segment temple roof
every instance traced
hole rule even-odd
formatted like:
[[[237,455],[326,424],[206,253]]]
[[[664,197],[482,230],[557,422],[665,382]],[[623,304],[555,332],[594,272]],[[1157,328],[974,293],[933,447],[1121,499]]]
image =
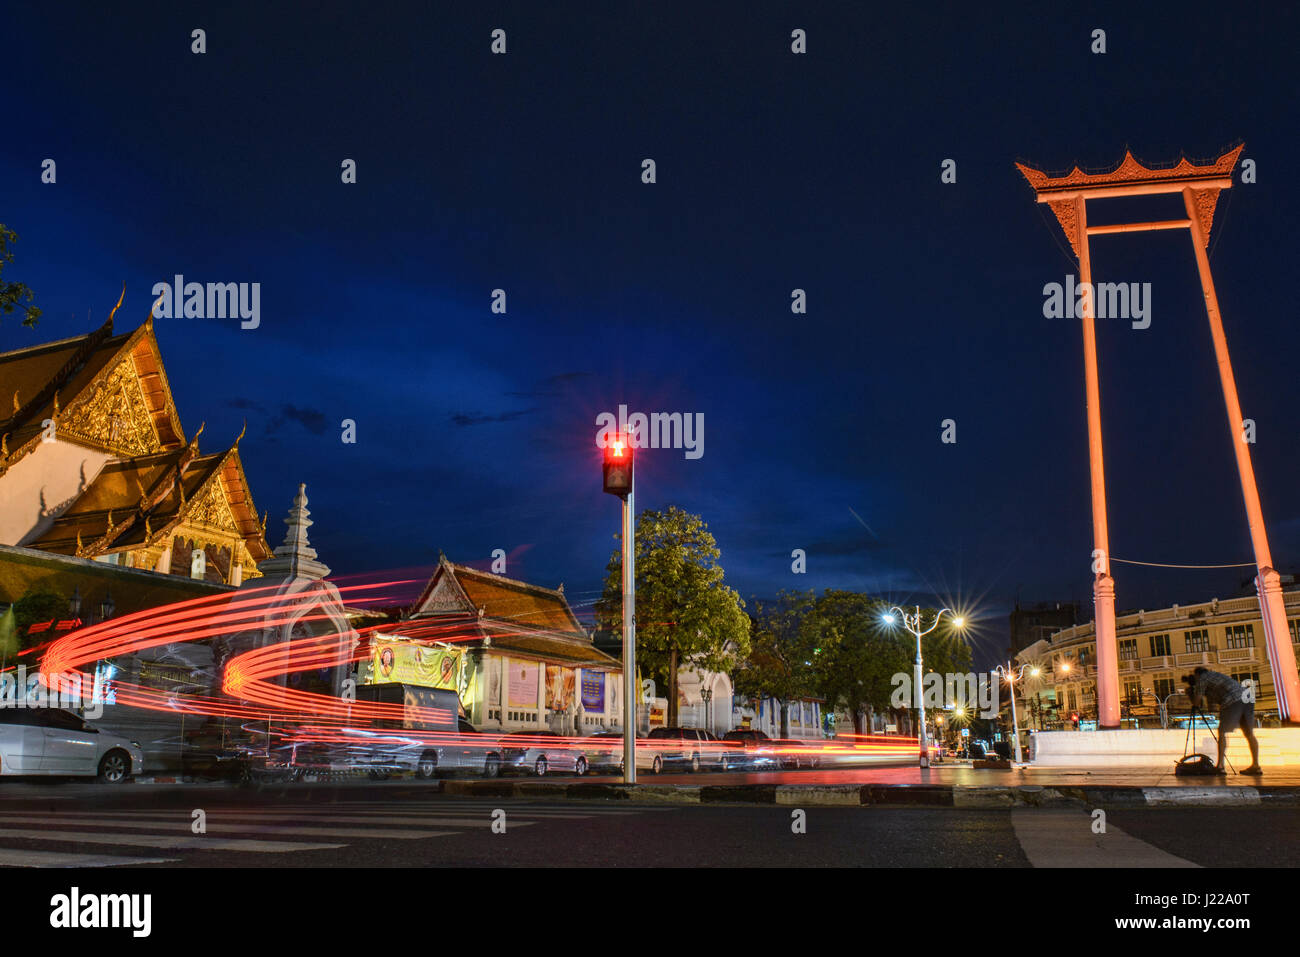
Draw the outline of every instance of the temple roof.
[[[0,383],[5,393],[0,399],[0,428],[12,463],[40,440],[44,419],[55,419],[60,439],[118,454],[129,454],[183,447],[185,439],[162,364],[151,317],[133,332],[113,336],[111,315],[101,328],[85,335],[0,353]],[[84,416],[108,389],[110,377],[128,361],[131,375],[131,403],[140,403],[140,418],[126,415],[110,434],[98,418],[93,422]],[[151,435],[134,434],[141,426]]]
[[[41,535],[23,545],[43,550],[67,554],[98,555],[169,541],[174,530],[184,522],[222,528],[232,521],[255,562],[264,560],[270,553],[248,489],[236,445],[221,453],[200,455],[194,442],[184,447],[128,459],[110,460],[93,480]]]
[[[551,631],[576,636],[589,643],[589,638],[569,606],[562,589],[550,589],[452,563],[444,557],[412,608],[410,618],[441,614],[476,614],[481,612],[484,617],[530,629]]]

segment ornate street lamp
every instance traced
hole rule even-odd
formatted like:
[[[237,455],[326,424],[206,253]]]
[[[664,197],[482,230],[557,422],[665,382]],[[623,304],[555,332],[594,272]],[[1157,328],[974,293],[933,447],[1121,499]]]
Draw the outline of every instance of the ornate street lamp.
[[[1025,671],[1029,670],[1031,677],[1036,678],[1041,674],[1039,667],[1029,664],[1021,665],[1018,669],[1013,667],[1009,660],[1005,666],[999,665],[993,669],[993,673],[1002,676],[1008,683],[1013,721],[1013,730],[1015,753],[1015,760],[1017,764],[1023,763],[1021,746],[1018,727],[1018,717],[1015,696],[1015,682],[1023,677]]]
[[[886,625],[891,626],[901,619],[904,629],[915,636],[917,641],[915,661],[913,695],[918,704],[919,744],[919,768],[929,768],[928,742],[925,724],[924,697],[921,693],[922,683],[922,637],[934,631],[943,615],[947,612],[955,628],[962,629],[965,624],[964,618],[956,615],[946,607],[937,612],[930,626],[922,631],[921,624],[921,610],[918,604],[912,612],[907,612],[896,606],[882,616],[882,620]]]

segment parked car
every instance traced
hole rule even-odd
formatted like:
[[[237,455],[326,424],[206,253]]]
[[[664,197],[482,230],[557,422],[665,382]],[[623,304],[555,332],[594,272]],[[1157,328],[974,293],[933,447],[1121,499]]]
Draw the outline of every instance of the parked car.
[[[685,767],[694,772],[707,768],[724,771],[726,764],[726,749],[720,740],[711,733],[700,729],[681,727],[654,728],[649,734],[647,740],[647,750],[658,754],[662,759],[663,766]]]
[[[724,765],[727,770],[762,771],[767,770],[779,770],[782,766],[782,760],[776,750],[776,743],[763,732],[756,729],[735,729],[725,733],[721,738],[726,749],[724,753]]]
[[[107,784],[120,784],[143,769],[143,750],[139,743],[95,727],[74,713],[60,709],[0,707],[0,776],[92,776]]]
[[[805,739],[773,739],[773,744],[778,748],[781,755],[783,767],[796,769],[805,768],[817,768],[820,764],[820,757],[815,750],[821,747],[820,741]]]
[[[501,772],[533,774],[540,777],[552,772],[565,772],[583,776],[588,770],[588,761],[585,750],[552,732],[527,730],[510,732],[500,738]]]
[[[598,768],[606,772],[623,773],[623,733],[619,731],[605,731],[591,735],[587,740],[593,743],[586,750],[588,765],[593,771]],[[664,761],[658,750],[639,744],[636,749],[636,766],[638,771],[647,771],[653,774],[662,773]]]
[[[619,731],[601,731],[593,734],[585,739],[585,752],[589,769],[593,772],[622,773],[623,733]]]

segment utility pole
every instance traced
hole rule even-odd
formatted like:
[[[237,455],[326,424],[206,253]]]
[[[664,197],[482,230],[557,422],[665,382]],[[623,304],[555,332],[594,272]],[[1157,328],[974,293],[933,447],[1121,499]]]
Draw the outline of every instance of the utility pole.
[[[635,758],[638,692],[636,685],[635,636],[635,533],[634,454],[628,435],[620,433],[611,438],[606,446],[603,467],[604,491],[622,499],[621,540],[624,714],[623,764],[625,784],[636,784],[636,762]]]

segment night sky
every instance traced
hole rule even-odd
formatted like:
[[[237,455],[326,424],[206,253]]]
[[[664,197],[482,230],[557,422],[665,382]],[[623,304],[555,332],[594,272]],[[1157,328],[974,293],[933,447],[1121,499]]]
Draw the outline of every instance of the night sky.
[[[718,539],[728,580],[747,600],[791,588],[848,588],[975,609],[985,657],[1005,647],[1006,615],[1016,598],[1090,601],[1092,543],[1079,323],[1043,318],[1043,286],[1077,271],[1059,228],[1013,166],[1114,168],[1127,146],[1147,164],[1212,159],[1241,139],[1259,177],[1221,196],[1210,257],[1246,415],[1257,420],[1256,468],[1277,566],[1291,572],[1300,561],[1296,392],[1300,335],[1292,302],[1296,253],[1294,24],[1220,6],[1175,15],[978,7],[964,13],[872,4],[566,3],[384,5],[45,6],[7,12],[0,220],[21,235],[4,278],[30,284],[45,315],[33,331],[13,315],[0,320],[0,350],[81,334],[101,324],[126,281],[119,332],[144,320],[156,281],[261,282],[261,327],[246,331],[231,319],[157,319],[157,334],[186,433],[205,421],[204,452],[226,446],[249,421],[241,453],[273,546],[298,482],[307,482],[316,548],[338,575],[426,573],[439,553],[483,568],[497,547],[511,555],[507,574],[565,590],[583,615],[598,593],[617,529],[619,502],[601,492],[595,417],[607,411],[703,413],[704,456],[649,450],[638,459],[638,507],[698,511]],[[1093,240],[1095,279],[1152,283],[1152,327],[1098,320],[1112,548],[1118,559],[1195,564],[1250,562],[1252,555],[1189,235],[1173,232]],[[1235,594],[1253,570],[1182,571],[1116,566],[1118,607],[1151,608]],[[1183,216],[1180,198],[1089,207],[1095,221]],[[507,30],[507,55],[490,54],[491,30]],[[808,54],[790,53],[792,29],[807,30]],[[808,314],[791,314],[792,289],[807,290]],[[957,444],[940,443],[942,419],[957,420]],[[340,183],[343,159],[357,160],[357,185]],[[39,181],[44,158],[57,160],[57,185]],[[190,53],[193,28],[207,30],[207,53]],[[939,182],[943,159],[957,160],[957,183]],[[357,421],[357,444],[340,442],[342,419]],[[807,550],[807,574],[791,574],[794,548]],[[494,288],[507,291],[507,314],[490,312]],[[657,184],[640,182],[645,157],[657,161]],[[1106,30],[1106,54],[1090,53],[1093,29]]]

